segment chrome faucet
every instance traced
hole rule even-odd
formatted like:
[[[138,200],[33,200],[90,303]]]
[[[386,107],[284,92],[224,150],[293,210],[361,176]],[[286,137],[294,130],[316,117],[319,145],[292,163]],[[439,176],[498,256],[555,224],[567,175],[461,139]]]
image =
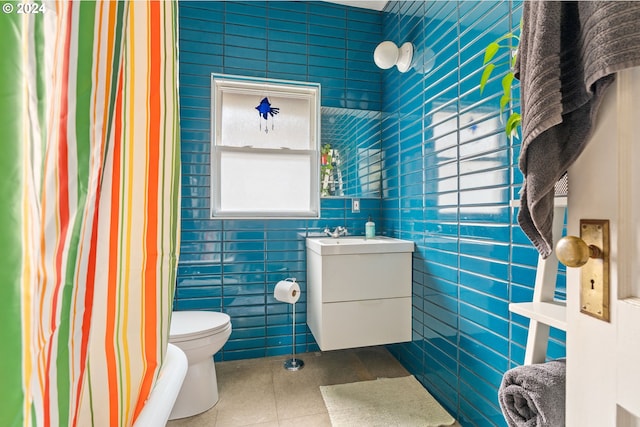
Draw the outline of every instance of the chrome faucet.
[[[347,228],[342,226],[338,226],[334,229],[333,233],[327,226],[324,230],[324,233],[328,236],[332,237],[333,238],[337,238],[341,236],[346,236],[348,233]]]

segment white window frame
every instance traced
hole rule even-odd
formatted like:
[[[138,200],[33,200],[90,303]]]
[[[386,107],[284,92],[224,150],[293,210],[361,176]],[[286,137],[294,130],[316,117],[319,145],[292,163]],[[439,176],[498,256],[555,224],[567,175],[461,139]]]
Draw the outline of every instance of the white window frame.
[[[236,76],[213,73],[211,77],[211,218],[320,218],[320,84],[314,83]],[[223,141],[223,117],[225,93],[230,94],[226,99],[246,97],[257,105],[265,95],[279,99],[290,99],[294,102],[306,100],[309,106],[308,140],[302,140],[294,145],[304,148],[285,148],[271,142],[255,147],[242,141]],[[259,180],[253,174],[245,174],[235,168],[250,165],[254,168],[264,168]],[[286,111],[280,110],[278,117],[277,132],[286,132]],[[228,196],[237,191],[253,195],[244,199]],[[269,160],[280,164],[279,170],[268,167]],[[246,113],[253,119],[253,113],[249,107]],[[256,139],[259,136],[258,123],[256,119]],[[267,196],[265,187],[274,191]],[[240,161],[246,155],[246,163]]]

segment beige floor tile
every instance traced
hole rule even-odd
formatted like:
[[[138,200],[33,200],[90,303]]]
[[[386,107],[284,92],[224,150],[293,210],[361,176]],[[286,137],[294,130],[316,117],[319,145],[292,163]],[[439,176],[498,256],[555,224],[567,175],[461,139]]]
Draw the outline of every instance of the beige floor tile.
[[[272,421],[270,422],[260,423],[244,425],[243,427],[279,427],[279,425],[278,421]],[[225,425],[220,424],[216,424],[216,427],[225,427]],[[236,426],[231,426],[234,427]]]
[[[243,424],[242,427],[279,427],[278,421],[270,421],[265,423],[247,424]],[[237,425],[223,424],[216,424],[215,427],[223,427],[227,426],[232,427],[238,427]]]
[[[314,377],[317,385],[329,385],[346,383],[358,381],[365,379],[368,375],[365,367],[353,352],[344,350],[312,353],[307,353],[299,356],[305,361],[305,367],[302,369],[307,371],[307,374]]]
[[[305,362],[304,368],[297,371],[289,371],[283,368],[283,361],[287,359],[275,360],[272,366],[273,374],[274,391],[276,400],[278,415],[278,419],[283,419],[296,418],[309,415],[319,414],[326,411],[322,397],[319,391],[318,358],[318,354],[312,353],[307,353],[296,356]]]
[[[272,380],[267,383],[256,382],[243,384],[241,387],[228,387],[219,391],[222,393],[217,408],[218,412],[216,420],[216,426],[240,426],[277,421],[277,412]]]
[[[296,355],[306,363],[300,371],[287,371],[282,365],[289,356],[280,356],[267,358],[222,362],[216,363],[220,400],[214,408],[200,415],[180,420],[170,421],[167,427],[237,427],[241,426],[256,427],[330,427],[331,423],[319,387],[323,385],[342,384],[385,377],[389,378],[410,375],[402,365],[383,347],[368,347],[366,348],[306,353]]]
[[[328,413],[311,415],[302,417],[280,420],[279,425],[281,427],[331,427],[331,422]]]
[[[208,427],[216,425],[216,420],[218,411],[216,406],[207,411],[203,413],[190,417],[169,421],[165,427]]]
[[[316,378],[312,375],[303,376],[300,370],[297,376],[274,376],[274,389],[278,415],[278,419],[283,419],[294,418],[326,412],[326,408]]]
[[[230,362],[219,362],[216,366],[220,399],[216,407],[218,412],[215,426],[243,426],[261,423],[277,422],[277,415],[271,368],[265,359],[256,359],[252,362],[248,360]]]
[[[219,410],[215,425],[217,427],[234,427],[247,426],[256,424],[275,423],[277,426],[277,414],[275,400],[272,395],[259,400],[248,398],[246,402]]]
[[[392,378],[406,376],[411,374],[399,363],[395,357],[388,352],[384,347],[366,347],[364,348],[354,350],[355,355],[359,358],[370,374],[371,378],[369,379],[386,378]]]

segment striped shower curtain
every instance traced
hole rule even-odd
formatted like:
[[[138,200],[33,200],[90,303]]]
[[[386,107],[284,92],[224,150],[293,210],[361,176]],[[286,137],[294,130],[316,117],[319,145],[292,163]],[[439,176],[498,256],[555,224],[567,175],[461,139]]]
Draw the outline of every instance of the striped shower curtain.
[[[179,246],[179,135],[177,82],[177,3],[160,1],[56,1],[37,3],[37,13],[23,13],[27,4],[6,1],[0,14],[0,247],[0,426],[128,426],[133,423],[154,383],[166,349]]]

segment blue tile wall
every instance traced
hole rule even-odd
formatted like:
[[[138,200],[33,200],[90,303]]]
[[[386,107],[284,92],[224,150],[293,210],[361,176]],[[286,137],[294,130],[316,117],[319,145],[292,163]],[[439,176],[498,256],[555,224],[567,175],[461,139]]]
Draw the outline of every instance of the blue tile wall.
[[[319,232],[326,226],[346,226],[352,234],[364,234],[364,225],[369,215],[381,223],[381,198],[361,198],[361,213],[351,213],[351,199],[323,199],[321,203],[321,219],[311,220],[210,220],[210,73],[221,73],[289,80],[320,82],[322,86],[322,107],[381,111],[381,71],[371,62],[371,54],[383,30],[381,12],[317,2],[291,2],[179,1],[180,94],[182,153],[182,243],[174,308],[178,310],[212,310],[227,312],[232,318],[233,332],[228,342],[216,356],[218,360],[227,360],[290,354],[292,342],[292,311],[289,305],[273,300],[273,288],[279,280],[295,276],[304,292],[296,307],[296,352],[313,351],[318,348],[306,325],[306,254],[303,237],[308,233]]]
[[[503,133],[504,126],[499,117],[500,73],[489,82],[484,96],[480,96],[479,85],[485,46],[519,25],[522,2],[500,1],[446,1],[442,2],[396,1],[387,5],[383,22],[383,39],[398,43],[412,42],[416,51],[413,69],[403,74],[392,68],[383,73],[383,148],[385,167],[382,207],[383,227],[390,235],[415,241],[417,249],[413,261],[413,339],[411,343],[389,346],[392,352],[464,426],[506,426],[498,404],[497,393],[503,372],[523,362],[529,320],[508,311],[508,303],[532,300],[537,254],[517,224],[517,208],[510,207],[509,201],[516,197],[523,179],[517,168],[518,140],[511,144]],[[564,332],[553,330],[548,352],[550,358],[564,356]],[[564,278],[561,274],[557,297],[564,298]]]
[[[491,80],[482,98],[478,90],[484,46],[519,24],[521,1],[391,1],[383,13],[319,2],[180,2],[180,80],[182,143],[182,245],[175,302],[176,309],[218,310],[231,314],[235,331],[217,359],[227,360],[285,354],[291,351],[291,309],[271,297],[276,281],[296,276],[304,292],[297,306],[296,350],[300,352],[318,349],[306,326],[306,278],[304,234],[344,224],[354,233],[363,235],[365,218],[371,213],[380,232],[416,242],[413,264],[413,341],[388,348],[464,426],[505,426],[496,395],[504,371],[523,362],[529,320],[508,312],[508,304],[532,299],[537,254],[517,224],[517,209],[508,204],[519,192],[523,178],[517,168],[519,141],[510,142],[503,136],[499,113],[500,74]],[[361,199],[361,214],[351,214],[349,199],[322,199],[322,217],[317,220],[213,220],[209,218],[210,76],[211,72],[321,82],[323,107],[382,111],[382,199]],[[379,41],[387,39],[400,43],[411,40],[416,50],[415,68],[401,75],[396,69],[377,70],[370,55]],[[553,329],[548,354],[550,358],[564,356],[565,333]],[[564,275],[560,275],[557,297],[564,298]]]

